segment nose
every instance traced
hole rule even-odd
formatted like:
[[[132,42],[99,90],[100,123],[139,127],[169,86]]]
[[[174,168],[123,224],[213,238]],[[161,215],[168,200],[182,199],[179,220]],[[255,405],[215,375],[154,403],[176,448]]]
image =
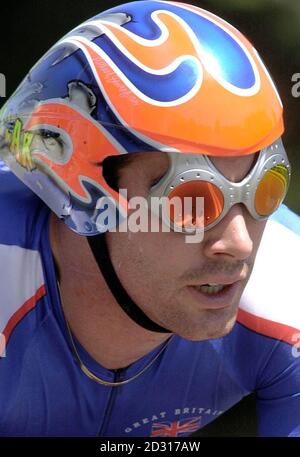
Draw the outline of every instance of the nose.
[[[216,256],[224,255],[233,260],[246,260],[251,255],[253,248],[253,241],[249,233],[246,222],[247,218],[246,211],[242,205],[234,205],[223,219],[214,227],[205,234],[203,251],[206,256],[212,259],[216,259]]]

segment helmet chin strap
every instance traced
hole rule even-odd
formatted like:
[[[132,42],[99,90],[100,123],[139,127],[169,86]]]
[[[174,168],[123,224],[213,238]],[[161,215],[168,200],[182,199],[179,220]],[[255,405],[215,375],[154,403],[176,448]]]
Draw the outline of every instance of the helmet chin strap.
[[[101,272],[115,299],[128,316],[136,323],[140,326],[151,331],[161,333],[172,333],[171,331],[160,326],[147,317],[145,313],[134,303],[122,285],[115,271],[109,255],[105,234],[100,234],[95,236],[88,236],[87,239],[95,259]]]

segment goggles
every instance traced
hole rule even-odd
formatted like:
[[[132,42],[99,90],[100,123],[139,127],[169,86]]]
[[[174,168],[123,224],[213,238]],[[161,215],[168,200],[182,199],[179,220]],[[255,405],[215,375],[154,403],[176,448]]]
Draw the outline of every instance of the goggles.
[[[161,205],[159,211],[153,210],[172,230],[185,233],[195,233],[212,228],[224,218],[233,205],[242,203],[247,209],[254,219],[259,220],[267,219],[279,206],[285,198],[290,180],[291,170],[287,155],[281,140],[280,138],[276,142],[260,151],[254,166],[246,177],[241,182],[232,182],[225,178],[212,163],[208,156],[191,154],[169,153],[170,166],[167,173],[151,188],[148,199],[149,203],[152,197],[166,197],[169,205]],[[200,215],[197,206],[197,197],[203,197],[204,211]],[[175,196],[181,203],[179,211],[171,202]]]

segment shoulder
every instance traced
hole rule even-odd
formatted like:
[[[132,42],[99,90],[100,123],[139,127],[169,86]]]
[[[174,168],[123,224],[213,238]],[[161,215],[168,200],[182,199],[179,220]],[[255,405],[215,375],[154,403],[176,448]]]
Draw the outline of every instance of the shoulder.
[[[3,244],[32,247],[35,241],[35,235],[40,227],[40,216],[45,207],[40,199],[15,176],[3,166],[3,162],[0,162],[0,212],[1,216],[0,233],[0,243]]]
[[[300,315],[299,310],[300,300],[298,288],[299,274],[300,242],[300,217],[283,205],[280,208],[268,222],[258,251],[253,271],[241,300],[238,321],[250,329],[260,334],[295,345],[300,328]]]
[[[7,344],[15,329],[23,320],[45,294],[45,283],[40,250],[40,241],[48,214],[45,205],[10,172],[0,162],[0,212],[1,216],[0,231],[0,284],[1,298],[0,333]]]

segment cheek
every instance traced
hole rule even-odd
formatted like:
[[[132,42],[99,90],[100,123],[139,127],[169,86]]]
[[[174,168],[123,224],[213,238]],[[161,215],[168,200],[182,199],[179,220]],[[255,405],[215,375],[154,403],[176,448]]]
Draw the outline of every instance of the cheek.
[[[149,244],[147,234],[134,234],[129,232],[125,234],[121,233],[112,234],[108,234],[107,241],[112,262],[119,280],[133,301],[143,308],[146,306],[152,306],[159,299],[166,296],[166,292],[163,289],[165,273],[163,268],[159,263],[157,253],[157,247]],[[160,273],[158,276],[158,268],[160,265]]]
[[[133,272],[135,277],[144,277],[146,272],[155,276],[159,265],[161,273],[164,268],[165,259],[162,255],[162,250],[165,245],[161,238],[160,234],[146,233],[129,233],[111,233],[107,234],[107,241],[112,261],[115,267],[121,274],[125,274],[125,272]]]
[[[178,279],[189,266],[189,258],[185,251],[185,244],[181,238],[182,234],[166,233],[107,233],[107,240],[112,262],[119,278],[129,294],[139,302],[142,298],[152,302],[171,296],[180,286]]]
[[[251,216],[248,221],[247,225],[249,236],[251,237],[253,244],[253,254],[255,255],[258,249],[265,229],[267,221],[260,221],[254,220]]]

